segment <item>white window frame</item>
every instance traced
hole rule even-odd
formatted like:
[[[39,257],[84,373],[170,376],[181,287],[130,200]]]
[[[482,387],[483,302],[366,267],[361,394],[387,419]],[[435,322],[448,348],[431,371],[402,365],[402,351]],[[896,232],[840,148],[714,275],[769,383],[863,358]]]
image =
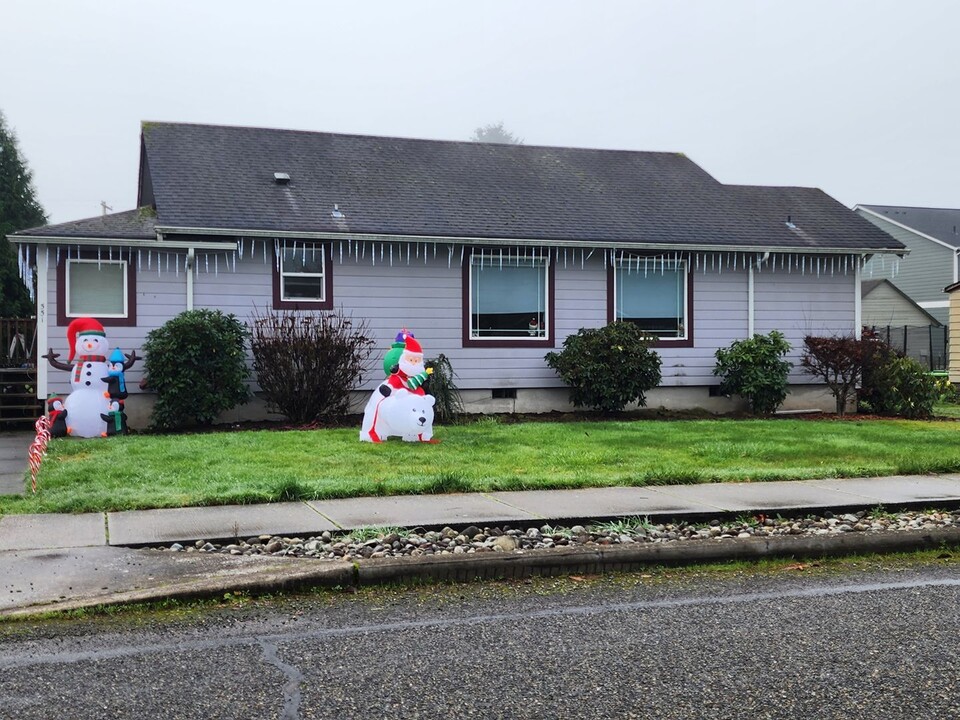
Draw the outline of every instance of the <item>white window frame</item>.
[[[322,245],[315,245],[311,248],[304,251],[319,254],[321,261],[322,272],[318,273],[312,272],[289,272],[284,270],[285,251],[294,249],[286,246],[280,246],[280,264],[279,273],[280,291],[279,295],[282,302],[310,303],[326,303],[326,274],[328,270],[326,266],[326,251]],[[321,297],[317,298],[291,297],[285,296],[286,286],[285,280],[288,277],[303,277],[320,278]]]
[[[619,289],[621,271],[627,273],[627,277],[634,273],[641,275],[659,273],[663,273],[667,263],[681,272],[683,280],[681,295],[683,312],[683,336],[664,336],[651,333],[658,343],[687,342],[690,338],[689,293],[689,259],[681,258],[676,260],[656,257],[646,257],[626,256],[615,258],[614,262],[613,283],[613,310],[614,320],[624,320],[619,305],[620,294]]]
[[[542,343],[551,341],[552,318],[550,318],[550,299],[551,295],[550,278],[551,254],[539,252],[529,253],[493,250],[485,251],[479,250],[471,253],[469,261],[468,313],[469,331],[469,340],[476,342],[489,342],[493,343],[512,342]],[[535,268],[539,262],[543,280],[543,311],[542,334],[532,335],[481,335],[472,323],[475,317],[474,308],[474,268],[487,265],[494,267],[501,262],[516,263],[520,260],[530,261]],[[475,263],[479,259],[481,263]]]
[[[78,258],[71,258],[66,260],[64,309],[67,317],[78,317],[95,316],[99,318],[117,318],[124,319],[129,317],[129,269],[127,260],[94,259]],[[100,312],[94,312],[82,310],[74,310],[71,306],[71,290],[72,266],[80,263],[87,264],[110,265],[119,265],[122,270],[121,274],[123,285],[122,289],[123,305],[123,312],[119,314],[111,314]]]

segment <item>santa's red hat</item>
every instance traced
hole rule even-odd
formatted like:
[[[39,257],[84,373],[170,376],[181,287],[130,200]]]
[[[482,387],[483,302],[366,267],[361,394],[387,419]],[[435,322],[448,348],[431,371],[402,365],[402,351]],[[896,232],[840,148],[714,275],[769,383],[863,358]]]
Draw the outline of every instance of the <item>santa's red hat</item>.
[[[72,361],[74,357],[77,335],[95,334],[105,337],[105,332],[101,323],[93,318],[77,318],[70,323],[67,329],[67,338],[70,351],[68,361]]]
[[[423,354],[422,348],[418,341],[413,336],[408,334],[405,340],[405,351],[408,352]]]

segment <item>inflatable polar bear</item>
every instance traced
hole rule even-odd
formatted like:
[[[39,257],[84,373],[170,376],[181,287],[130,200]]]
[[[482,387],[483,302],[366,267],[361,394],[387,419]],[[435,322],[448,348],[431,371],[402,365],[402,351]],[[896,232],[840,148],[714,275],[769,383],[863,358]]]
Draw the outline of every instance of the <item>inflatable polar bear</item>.
[[[366,406],[359,440],[370,442],[381,442],[391,436],[399,436],[406,442],[431,442],[435,399],[432,395],[421,395],[401,389],[394,389],[388,396],[384,397],[381,388],[373,392]]]

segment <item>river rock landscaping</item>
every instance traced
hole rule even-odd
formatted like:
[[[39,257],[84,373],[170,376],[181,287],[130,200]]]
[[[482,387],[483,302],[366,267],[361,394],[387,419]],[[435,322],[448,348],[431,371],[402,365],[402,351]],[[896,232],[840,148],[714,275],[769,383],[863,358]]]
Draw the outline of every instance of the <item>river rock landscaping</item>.
[[[634,543],[721,542],[737,538],[901,531],[907,532],[949,527],[960,524],[960,510],[934,510],[891,513],[877,509],[837,515],[827,512],[822,515],[793,518],[759,516],[693,522],[654,523],[640,517],[587,526],[555,527],[547,525],[528,528],[468,526],[459,530],[448,527],[438,530],[386,528],[365,530],[347,534],[335,534],[328,532],[306,538],[265,535],[224,543],[199,540],[191,544],[175,543],[153,549],[166,552],[217,553],[236,555],[267,555],[351,562],[364,559],[408,556],[453,555],[550,549],[560,547],[602,545],[624,545]]]

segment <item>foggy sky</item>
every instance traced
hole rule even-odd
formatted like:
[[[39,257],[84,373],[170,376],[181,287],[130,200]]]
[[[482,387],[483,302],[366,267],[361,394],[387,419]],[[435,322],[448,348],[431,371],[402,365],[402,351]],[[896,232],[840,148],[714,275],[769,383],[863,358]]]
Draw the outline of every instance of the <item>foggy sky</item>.
[[[213,123],[466,141],[477,126],[500,121],[528,144],[683,152],[723,183],[818,186],[842,202],[960,208],[960,130],[960,63],[956,49],[960,4],[951,0],[809,0],[786,2],[740,0],[575,2],[565,0],[340,2],[215,0],[167,0],[151,3],[116,0],[7,0],[1,14],[0,108],[16,135],[51,223],[99,215],[101,199],[118,211],[135,207],[141,120]]]

